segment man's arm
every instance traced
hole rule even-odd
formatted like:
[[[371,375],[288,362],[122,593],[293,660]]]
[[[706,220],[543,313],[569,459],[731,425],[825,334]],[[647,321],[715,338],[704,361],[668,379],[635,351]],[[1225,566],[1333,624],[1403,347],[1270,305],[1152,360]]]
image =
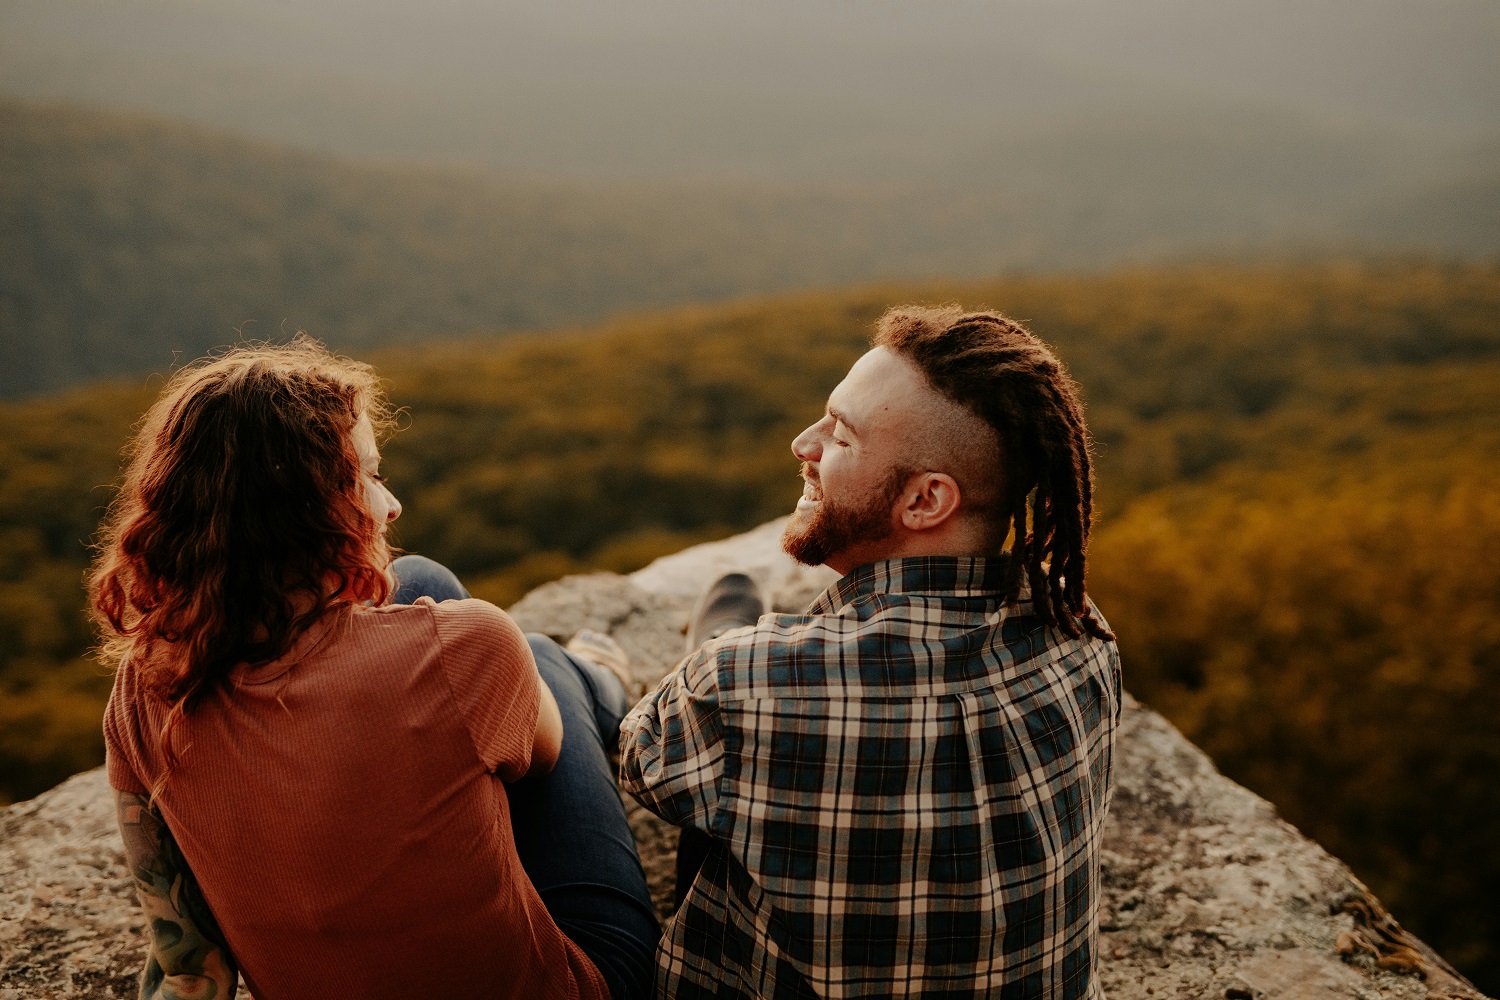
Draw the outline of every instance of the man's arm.
[[[719,803],[718,783],[722,774],[723,728],[718,702],[716,657],[700,648],[665,676],[655,691],[634,707],[621,724],[620,786],[646,808],[672,824],[707,830]]]
[[[186,862],[158,810],[141,794],[116,791],[117,818],[125,848],[125,854],[148,926],[148,955],[141,977],[139,994],[142,1000],[214,1000],[234,997],[238,976],[236,964]]]

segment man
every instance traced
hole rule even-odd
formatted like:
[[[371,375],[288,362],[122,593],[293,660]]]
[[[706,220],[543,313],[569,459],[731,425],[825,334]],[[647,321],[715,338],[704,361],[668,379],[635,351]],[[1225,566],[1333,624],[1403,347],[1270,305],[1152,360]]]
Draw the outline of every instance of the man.
[[[947,309],[893,309],[878,322],[875,343],[831,394],[825,415],[792,442],[806,485],[782,540],[793,557],[846,574],[803,615],[774,614],[711,639],[679,665],[622,723],[622,783],[647,809],[706,838],[710,848],[658,950],[657,992],[670,997],[1102,997],[1096,976],[1100,836],[1112,786],[1111,759],[1120,706],[1119,660],[1112,635],[1084,594],[1084,558],[1092,514],[1087,431],[1071,380],[1047,348],[1019,325],[996,314]]]

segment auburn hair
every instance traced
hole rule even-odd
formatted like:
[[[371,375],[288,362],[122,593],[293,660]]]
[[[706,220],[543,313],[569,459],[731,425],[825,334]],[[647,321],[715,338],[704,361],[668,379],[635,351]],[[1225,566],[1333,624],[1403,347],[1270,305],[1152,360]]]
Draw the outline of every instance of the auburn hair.
[[[997,546],[1009,539],[1006,601],[1018,602],[1023,576],[1028,582],[1033,605],[1040,619],[1077,637],[1085,631],[1100,638],[1114,638],[1090,608],[1085,592],[1086,552],[1092,521],[1092,481],[1090,441],[1076,385],[1050,349],[1020,324],[995,312],[967,312],[956,306],[890,308],[878,321],[874,341],[916,364],[937,391],[981,417],[995,432],[1000,442]]]
[[[363,415],[380,434],[391,427],[390,408],[371,367],[332,354],[303,333],[288,345],[249,344],[187,365],[170,378],[128,445],[125,478],[103,521],[88,582],[91,610],[102,635],[100,655],[112,667],[131,657],[146,690],[166,701],[171,708],[160,738],[169,771],[176,759],[171,740],[172,727],[240,663],[273,659],[285,654],[304,631],[336,605],[384,601],[390,594],[390,550],[368,506],[352,432]]]

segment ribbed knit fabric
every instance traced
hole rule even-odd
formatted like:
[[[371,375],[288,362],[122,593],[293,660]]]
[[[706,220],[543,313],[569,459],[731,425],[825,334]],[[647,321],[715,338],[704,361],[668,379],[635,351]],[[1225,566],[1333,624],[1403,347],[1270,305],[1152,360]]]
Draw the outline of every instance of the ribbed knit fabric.
[[[181,756],[158,802],[257,1000],[463,996],[548,1000],[608,998],[608,989],[592,962],[555,926],[516,858],[505,786],[528,768],[539,706],[539,678],[523,634],[504,612],[481,600],[434,602],[424,598],[413,605],[335,611],[303,636],[286,658],[238,669],[229,686],[209,697],[190,715],[174,740]],[[167,707],[141,689],[136,665],[126,662],[118,673],[105,719],[109,779],[119,790],[147,793],[164,766],[157,740]]]

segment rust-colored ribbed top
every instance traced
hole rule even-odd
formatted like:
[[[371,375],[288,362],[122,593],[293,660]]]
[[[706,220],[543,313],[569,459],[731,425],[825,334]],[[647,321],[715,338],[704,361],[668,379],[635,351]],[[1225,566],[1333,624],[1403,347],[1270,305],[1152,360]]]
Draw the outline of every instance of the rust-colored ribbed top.
[[[528,768],[539,707],[538,675],[525,638],[504,611],[478,599],[434,604],[426,598],[415,605],[333,611],[279,661],[238,668],[230,685],[206,699],[178,730],[180,759],[158,802],[257,1000],[447,996],[607,999],[608,989],[593,963],[554,925],[516,857],[504,784]],[[109,780],[118,790],[147,793],[164,766],[157,739],[167,706],[143,692],[133,663],[118,672],[105,720]]]

